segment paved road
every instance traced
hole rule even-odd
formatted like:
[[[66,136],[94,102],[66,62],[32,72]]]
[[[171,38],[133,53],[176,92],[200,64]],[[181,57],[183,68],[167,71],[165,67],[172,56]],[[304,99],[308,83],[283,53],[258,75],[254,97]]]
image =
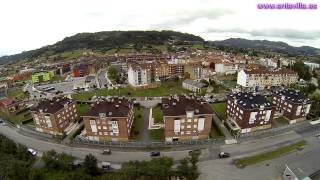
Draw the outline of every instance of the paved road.
[[[149,132],[149,128],[148,130],[149,124],[150,108],[144,108],[143,121],[144,121],[143,124],[143,129],[141,135],[141,141],[145,142],[149,142],[150,141]]]
[[[271,150],[289,143],[304,139],[308,140],[309,144],[307,147],[308,151],[315,150],[319,151],[320,147],[319,139],[313,136],[320,131],[317,129],[301,130],[297,133],[293,131],[271,137],[264,138],[260,139],[250,140],[237,144],[217,146],[212,146],[207,149],[203,149],[200,159],[199,168],[201,172],[200,179],[211,179],[215,177],[214,179],[257,179],[261,180],[266,179],[274,179],[279,178],[280,172],[280,166],[282,167],[283,163],[298,156],[299,154],[291,156],[291,155],[284,156],[285,161],[280,158],[276,158],[276,159],[241,169],[236,168],[232,163],[232,159]],[[19,134],[16,129],[6,126],[0,126],[0,132],[17,142],[38,150],[40,153],[54,148],[58,152],[64,152],[72,155],[82,160],[86,155],[90,153],[96,156],[99,161],[108,161],[118,165],[131,160],[150,160],[149,152],[131,152],[113,151],[112,155],[109,156],[101,155],[102,149],[82,148],[66,146],[64,145],[32,138]],[[177,161],[187,156],[188,152],[187,150],[183,151],[174,151],[162,152],[162,155],[171,157],[176,161]],[[221,151],[230,152],[233,156],[229,159],[218,159],[217,154]],[[269,167],[265,165],[269,163]],[[278,167],[277,164],[281,164]]]

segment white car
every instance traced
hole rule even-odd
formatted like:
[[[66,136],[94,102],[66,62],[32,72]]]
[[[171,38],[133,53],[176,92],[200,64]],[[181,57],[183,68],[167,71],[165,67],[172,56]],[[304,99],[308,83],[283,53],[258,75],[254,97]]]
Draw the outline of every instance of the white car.
[[[37,151],[31,148],[28,148],[28,153],[29,153],[34,156],[36,156],[37,152]]]

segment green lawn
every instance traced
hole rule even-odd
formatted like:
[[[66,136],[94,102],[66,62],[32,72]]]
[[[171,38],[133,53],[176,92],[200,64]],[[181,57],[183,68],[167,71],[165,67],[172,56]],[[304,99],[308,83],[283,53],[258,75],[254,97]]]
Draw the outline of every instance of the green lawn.
[[[286,119],[282,116],[273,120],[274,121],[275,121],[280,124],[284,125],[288,125],[289,123],[287,119]]]
[[[81,116],[89,110],[90,106],[89,104],[76,104],[76,108],[79,116]]]
[[[55,82],[64,81],[66,77],[67,76],[60,76],[56,75],[50,79],[51,84],[52,83]]]
[[[134,120],[131,132],[131,139],[135,140],[139,140],[140,136],[140,133],[143,128],[143,114],[144,108],[139,106],[140,105],[134,105],[133,112],[134,110]]]
[[[254,164],[264,161],[279,157],[280,156],[289,153],[298,149],[306,145],[307,142],[305,140],[301,140],[303,141],[300,141],[291,145],[290,145],[276,149],[277,150],[267,152],[252,156],[239,159],[235,160],[235,165],[238,167],[243,167]]]
[[[89,100],[92,96],[96,95],[97,96],[109,96],[107,95],[114,96],[120,95],[123,96],[141,97],[148,96],[146,97],[160,96],[168,96],[171,94],[179,94],[188,93],[188,91],[182,88],[182,79],[177,82],[172,80],[172,81],[162,81],[159,87],[143,90],[135,90],[132,88],[128,86],[123,88],[108,90],[109,89],[98,89],[86,92],[76,93],[72,95],[73,98],[77,100]]]
[[[225,137],[224,136],[224,135],[217,125],[214,123],[214,122],[213,120],[211,130],[209,136],[211,138]]]
[[[163,121],[163,114],[161,109],[161,105],[158,105],[152,109],[152,116],[154,119],[154,123],[162,123]]]
[[[151,139],[154,140],[163,140],[165,139],[164,134],[164,129],[155,129],[153,130],[149,130],[150,136]]]
[[[14,113],[8,113],[0,112],[0,117],[4,118],[4,119],[9,121],[15,124],[20,124],[24,121],[31,119],[32,117],[31,113],[27,111],[27,112],[22,113],[18,115],[17,115]]]
[[[221,118],[226,119],[226,111],[227,103],[225,102],[218,102],[220,103],[216,103],[210,104],[213,109],[216,113],[220,115]]]
[[[8,96],[14,99],[18,100],[22,100],[27,98],[26,94],[22,91],[22,88],[17,88],[13,89],[8,89]]]

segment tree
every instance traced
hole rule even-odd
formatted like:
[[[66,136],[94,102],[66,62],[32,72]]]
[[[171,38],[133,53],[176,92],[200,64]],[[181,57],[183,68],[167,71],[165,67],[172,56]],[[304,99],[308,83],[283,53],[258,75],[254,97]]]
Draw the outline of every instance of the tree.
[[[44,173],[42,169],[34,168],[30,169],[30,170],[28,178],[29,176],[29,180],[43,180],[44,178]]]
[[[309,70],[309,67],[302,62],[303,61],[299,61],[295,63],[294,62],[293,69],[293,70],[297,72],[299,76],[299,78],[303,79],[307,81],[309,81],[310,80],[312,76]]]
[[[55,152],[57,151],[51,150],[46,152],[45,152],[42,157],[43,161],[45,162],[45,164],[48,169],[57,170],[70,170],[71,168],[71,166],[75,158],[67,154],[63,153],[59,154]]]
[[[200,174],[198,170],[197,164],[199,160],[199,156],[200,154],[196,152],[192,152],[190,156],[183,159],[182,159],[177,167],[177,173],[181,178],[185,177],[188,180],[194,180],[198,179],[198,178]]]
[[[112,80],[118,83],[119,83],[120,79],[120,77],[118,71],[114,66],[110,66],[108,69],[108,77]]]
[[[97,175],[98,173],[97,161],[96,157],[91,154],[87,155],[86,155],[83,165],[83,166],[85,173],[89,174],[90,175]]]

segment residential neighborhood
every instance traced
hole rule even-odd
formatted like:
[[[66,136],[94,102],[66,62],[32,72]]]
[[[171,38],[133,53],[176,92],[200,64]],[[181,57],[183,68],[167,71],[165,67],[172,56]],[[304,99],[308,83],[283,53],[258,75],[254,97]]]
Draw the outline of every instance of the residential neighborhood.
[[[319,19],[316,2],[282,3],[271,2],[267,3],[247,1],[232,2],[212,0],[190,1],[164,0],[145,1],[114,0],[106,1],[41,1],[29,0],[25,2],[1,1],[0,66],[0,180],[177,180],[307,180],[320,179],[319,151],[320,147],[320,30],[315,22]]]

